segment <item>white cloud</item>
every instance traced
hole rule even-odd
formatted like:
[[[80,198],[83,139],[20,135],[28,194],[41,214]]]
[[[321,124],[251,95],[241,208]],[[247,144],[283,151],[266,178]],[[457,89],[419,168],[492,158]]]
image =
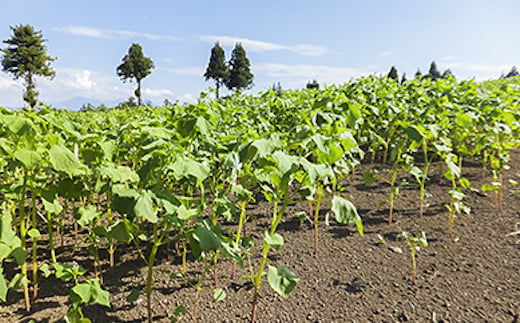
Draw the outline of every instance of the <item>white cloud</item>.
[[[218,41],[222,46],[233,46],[237,43],[240,43],[249,50],[253,52],[271,51],[284,50],[294,52],[301,55],[312,56],[319,56],[329,52],[326,48],[318,46],[307,44],[289,45],[285,45],[250,39],[231,36],[219,35],[202,35],[198,37],[202,40],[213,43]]]
[[[116,39],[146,38],[144,39],[163,41],[171,41],[180,40],[177,37],[169,35],[162,35],[147,33],[123,30],[114,30],[85,26],[79,26],[67,25],[69,26],[55,27],[54,30],[61,32],[79,36],[91,37],[95,38]]]
[[[173,92],[167,89],[153,89],[145,88],[143,91],[144,96],[147,97],[152,97],[152,99],[153,101],[153,98],[164,99],[165,97],[169,97],[173,96]]]
[[[197,98],[195,97],[190,93],[186,93],[182,95],[176,97],[176,100],[178,100],[180,104],[186,103],[191,104],[193,104],[197,102]]]
[[[52,80],[45,79],[38,77],[36,81],[37,90],[40,92],[39,99],[45,103],[54,104],[76,97],[83,97],[94,101],[111,102],[128,98],[134,95],[135,83],[128,84],[124,84],[114,75],[101,73],[87,69],[69,68],[56,68],[56,77]],[[21,80],[14,81],[5,76],[0,74],[0,106],[15,107],[21,107],[25,105],[22,99],[24,88]],[[168,89],[147,88],[145,84],[143,89],[144,101],[152,100],[155,103],[161,103],[166,97],[170,100],[174,98],[173,92]]]
[[[283,79],[291,79],[300,86],[313,79],[315,79],[321,83],[333,84],[346,82],[350,79],[360,77],[374,72],[374,71],[362,69],[345,67],[338,67],[322,65],[312,65],[302,64],[292,65],[268,63],[254,65],[253,68],[254,72],[271,77]]]

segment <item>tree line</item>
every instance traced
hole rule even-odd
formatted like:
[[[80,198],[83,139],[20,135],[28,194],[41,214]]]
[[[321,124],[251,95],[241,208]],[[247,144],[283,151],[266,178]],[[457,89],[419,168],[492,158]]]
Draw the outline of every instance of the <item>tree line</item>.
[[[30,108],[34,109],[38,101],[38,92],[36,88],[34,77],[40,76],[52,79],[56,73],[50,64],[57,59],[48,55],[42,32],[36,30],[30,25],[10,26],[12,33],[12,37],[2,42],[8,47],[0,50],[3,54],[1,63],[3,71],[12,75],[15,80],[23,79],[25,88],[23,99]],[[217,42],[211,51],[210,60],[204,76],[206,80],[213,79],[216,84],[216,96],[219,97],[219,87],[224,84],[228,89],[236,91],[249,88],[253,85],[253,75],[250,69],[250,63],[245,50],[238,42],[232,52],[230,61],[226,64],[223,50]],[[116,73],[123,83],[135,81],[137,85],[134,94],[137,100],[137,105],[141,106],[143,102],[142,97],[142,80],[151,74],[155,66],[152,59],[144,55],[143,50],[140,44],[132,43],[121,63],[116,69]]]
[[[37,103],[38,92],[36,88],[34,77],[40,76],[52,79],[56,73],[50,64],[57,59],[48,55],[41,31],[37,31],[30,25],[11,26],[12,37],[3,41],[8,47],[0,50],[3,54],[2,61],[3,71],[12,75],[15,80],[23,79],[25,87],[23,99],[33,110]],[[245,50],[241,43],[237,43],[232,51],[230,60],[226,63],[224,51],[217,41],[211,51],[208,65],[203,76],[206,81],[211,80],[215,81],[215,93],[218,100],[222,85],[232,91],[252,88],[254,76],[250,69],[250,63]],[[145,56],[141,45],[133,42],[116,71],[122,82],[134,81],[138,84],[134,92],[138,106],[143,104],[141,87],[143,79],[150,75],[155,66],[151,58]],[[441,74],[438,70],[434,60],[430,66],[428,74],[423,75],[418,68],[414,78],[428,78],[434,80],[453,76],[452,72],[448,69]],[[509,73],[500,75],[500,78],[507,78],[520,75],[517,69],[514,65]],[[399,82],[398,70],[393,65],[387,76]],[[314,80],[305,86],[309,89],[319,89],[318,81]],[[282,91],[279,83],[272,88],[277,91]],[[400,81],[403,84],[407,79],[404,72]]]

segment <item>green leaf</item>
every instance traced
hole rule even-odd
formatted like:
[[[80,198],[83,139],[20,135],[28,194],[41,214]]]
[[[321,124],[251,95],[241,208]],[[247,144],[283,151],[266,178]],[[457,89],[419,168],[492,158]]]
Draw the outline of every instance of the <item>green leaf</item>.
[[[4,301],[5,302],[7,301],[7,297],[8,287],[7,281],[4,276],[3,273],[3,268],[0,268],[0,300]]]
[[[225,291],[221,288],[218,288],[214,289],[213,299],[215,302],[219,302],[224,300],[225,299],[227,295]]]
[[[287,298],[292,290],[295,288],[300,279],[298,276],[293,273],[287,268],[278,268],[273,266],[269,266],[268,270],[267,277],[268,282],[272,289],[276,291],[280,295],[285,298]]]
[[[416,126],[408,126],[404,131],[410,139],[417,142],[421,142],[425,136],[425,134],[420,131]]]
[[[40,266],[39,270],[42,272],[44,277],[47,278],[52,274],[52,272],[47,263],[46,263],[41,266]]]
[[[120,166],[114,167],[110,166],[106,166],[101,168],[100,175],[106,177],[110,178],[112,182],[117,183],[137,183],[140,179],[138,174],[128,166]]]
[[[55,145],[49,149],[49,160],[55,170],[63,172],[70,176],[77,176],[85,174],[87,169],[79,160],[69,149],[64,146],[60,145]]]
[[[158,219],[156,211],[154,207],[152,199],[150,194],[147,190],[143,192],[141,192],[138,198],[134,207],[135,215],[144,217],[147,220],[152,223],[157,223]]]
[[[363,173],[363,180],[365,185],[370,185],[377,181],[378,175],[376,171],[372,170],[368,170],[364,172]]]
[[[177,209],[177,215],[179,219],[184,221],[188,220],[197,216],[198,212],[198,210],[196,209],[187,209],[182,203]]]
[[[108,291],[103,290],[101,286],[100,285],[99,280],[100,279],[96,278],[95,279],[91,279],[87,281],[90,284],[92,297],[91,301],[104,306],[109,307],[110,307],[110,301],[109,297],[110,295]]]
[[[109,233],[110,237],[111,237],[121,242],[130,243],[131,240],[132,242],[132,236],[129,232],[127,227],[124,221],[118,221],[118,222],[114,224],[111,228]]]
[[[355,222],[360,235],[363,235],[361,219],[359,215],[355,206],[348,200],[342,197],[338,196],[334,196],[332,202],[332,208],[331,208],[335,215],[335,218],[338,223],[345,224],[349,224]]]
[[[170,317],[171,323],[175,323],[177,322],[180,315],[188,313],[185,307],[181,305],[176,308],[175,309],[173,313],[171,319]]]
[[[93,228],[92,231],[95,235],[102,237],[107,237],[109,236],[109,232],[107,230],[104,226],[97,226]]]
[[[38,229],[34,228],[30,228],[32,229],[28,230],[27,234],[30,238],[34,239],[38,239],[42,236],[41,235]]]
[[[18,248],[14,248],[11,253],[11,256],[14,257],[17,264],[20,265],[24,264],[26,262],[27,252],[20,247],[16,247]]]
[[[131,303],[135,302],[138,298],[140,293],[140,290],[137,288],[133,288],[130,293],[127,297],[126,300]]]
[[[272,247],[276,250],[278,250],[282,247],[284,243],[284,239],[283,238],[280,234],[276,233],[275,232],[272,236],[270,235],[269,234],[267,230],[265,231],[264,232],[264,240],[268,245]]]
[[[482,185],[482,191],[486,192],[491,191],[498,191],[500,187],[500,185],[496,185],[495,183],[487,183],[487,182]]]
[[[232,188],[232,192],[236,195],[239,201],[246,201],[252,196],[252,192],[243,186],[239,184],[238,185],[234,185]]]
[[[100,215],[95,205],[89,205],[85,208],[86,207],[79,207],[76,211],[75,217],[77,218],[77,221],[80,226],[83,227],[87,226],[93,220],[99,217]]]
[[[42,200],[45,211],[55,215],[59,214],[63,209],[58,199],[54,199],[52,202],[48,201],[44,198]]]
[[[190,175],[202,181],[208,177],[210,170],[207,166],[201,163],[184,156],[179,156],[174,163],[167,167],[172,170],[176,179],[189,178]]]
[[[96,279],[90,279],[83,283],[78,284],[72,288],[72,292],[81,298],[82,303],[89,303],[94,302],[103,306],[110,307],[109,294],[108,292],[102,289],[99,283],[99,279],[95,278]]]
[[[460,178],[459,181],[460,186],[464,188],[469,188],[471,186],[470,181],[466,178],[462,177],[464,178]]]
[[[199,227],[194,230],[193,236],[199,243],[200,249],[203,251],[210,251],[220,249],[222,242],[216,234],[212,231],[205,227]]]
[[[36,151],[23,148],[14,152],[14,157],[18,160],[23,164],[25,168],[30,169],[34,169],[42,159],[40,154]]]
[[[79,296],[82,302],[85,303],[90,303],[90,302],[92,298],[92,290],[90,284],[87,282],[82,283],[78,284],[70,290],[78,296]]]

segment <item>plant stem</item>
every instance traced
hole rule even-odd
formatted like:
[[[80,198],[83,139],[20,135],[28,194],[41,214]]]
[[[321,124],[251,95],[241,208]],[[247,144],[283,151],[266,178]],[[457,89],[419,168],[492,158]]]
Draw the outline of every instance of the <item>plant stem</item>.
[[[54,264],[57,262],[56,258],[54,242],[54,235],[52,221],[53,223],[53,218],[51,212],[47,212],[47,228],[48,234],[49,248],[52,264]]]
[[[412,281],[416,282],[416,267],[415,250],[415,246],[411,246],[411,251],[412,269]]]
[[[317,184],[317,192],[316,194],[317,198],[316,207],[314,211],[314,218],[313,222],[314,232],[314,254],[317,255],[318,253],[318,224],[321,199],[323,195],[323,188],[321,184]]]
[[[419,211],[419,218],[422,218],[424,214],[425,194],[426,193],[425,186],[428,174],[428,171],[430,166],[430,162],[428,159],[427,148],[427,144],[425,140],[423,142],[422,148],[423,146],[424,162],[425,164],[423,174],[420,181],[420,190]]]
[[[256,317],[256,313],[259,294],[259,290],[265,266],[267,262],[270,245],[264,240],[263,245],[262,257],[253,283],[254,287],[254,292],[252,308],[251,319],[250,323],[254,323]],[[269,234],[272,236],[276,231],[276,229],[281,220],[282,217],[289,202],[288,194],[287,190],[284,194],[282,209],[278,210],[278,203],[276,202],[273,203],[273,217]]]
[[[209,270],[211,266],[211,260],[210,262],[206,261],[203,272],[202,272],[195,289],[196,289],[194,297],[193,305],[193,309],[192,313],[193,317],[193,322],[196,323],[197,321],[197,311],[199,296],[199,294],[202,289],[201,287],[206,275]]]
[[[241,211],[238,224],[237,231],[235,238],[235,242],[237,246],[239,245],[241,240],[242,236],[241,236],[246,217],[246,210],[247,200],[243,201],[241,201],[240,206]],[[231,279],[235,281],[236,269],[236,261],[233,261],[232,272]]]
[[[153,267],[157,252],[160,245],[160,240],[158,237],[158,230],[157,225],[155,222],[153,225],[153,243],[150,255],[147,262],[147,270],[146,291],[147,305],[148,323],[152,323],[152,318],[151,297],[152,292],[153,274]]]
[[[393,170],[392,178],[390,184],[391,188],[390,186],[389,206],[389,211],[388,222],[389,226],[392,223],[393,219],[393,213],[395,194],[395,184],[397,177],[397,167],[396,163],[394,163]]]
[[[28,174],[25,170],[24,175],[23,184],[18,203],[20,220],[19,222],[20,230],[19,230],[21,242],[21,249],[26,252],[26,237],[27,231],[26,222],[25,201],[27,189]],[[23,286],[26,311],[30,313],[31,307],[29,293],[29,288],[27,280],[27,263],[25,260],[21,266],[21,271],[22,275],[25,279]]]
[[[39,283],[38,274],[37,253],[38,249],[38,237],[34,236],[32,239],[32,272],[33,276],[32,280],[33,290],[33,304],[35,304],[38,292],[38,287]],[[31,225],[33,229],[37,229],[37,218],[36,199],[36,195],[34,190],[32,186],[30,186],[31,192]]]

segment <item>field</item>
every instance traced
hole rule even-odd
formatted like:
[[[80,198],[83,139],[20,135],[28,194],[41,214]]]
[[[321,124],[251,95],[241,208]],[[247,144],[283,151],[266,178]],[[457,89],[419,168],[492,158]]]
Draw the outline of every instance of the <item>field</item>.
[[[479,321],[519,322],[520,317],[520,226],[519,79],[484,82],[445,80],[415,80],[402,86],[386,78],[368,77],[322,90],[270,91],[254,97],[238,94],[218,102],[202,96],[197,105],[81,112],[57,111],[44,107],[39,111],[0,111],[1,194],[0,271],[0,320],[19,321],[119,322],[170,321],[229,322],[255,320],[259,322],[424,321],[440,322]]]

